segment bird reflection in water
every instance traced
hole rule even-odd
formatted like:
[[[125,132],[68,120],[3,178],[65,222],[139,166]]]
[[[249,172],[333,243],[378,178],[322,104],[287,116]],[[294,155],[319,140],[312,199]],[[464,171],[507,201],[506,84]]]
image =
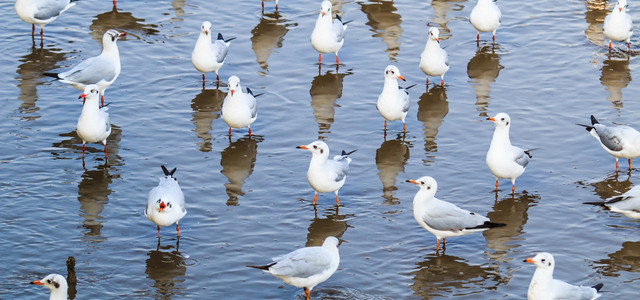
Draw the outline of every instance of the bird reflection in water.
[[[410,158],[409,143],[404,141],[404,134],[398,132],[396,139],[384,141],[376,151],[376,165],[379,171],[378,175],[382,184],[382,198],[385,199],[383,204],[388,205],[396,205],[400,203],[399,199],[395,197],[393,192],[397,190],[396,183],[396,178],[400,172],[404,172],[404,168],[409,158]]]
[[[82,175],[82,179],[78,185],[78,200],[80,204],[80,216],[84,218],[82,222],[83,234],[83,240],[90,242],[97,243],[107,240],[101,234],[101,229],[106,221],[101,215],[105,205],[108,203],[108,197],[112,191],[109,186],[117,175],[111,175],[109,172],[109,167],[100,164],[95,170],[86,170]]]
[[[472,86],[475,91],[476,97],[476,103],[477,109],[480,113],[480,116],[487,117],[486,113],[489,103],[491,89],[490,88],[491,83],[495,82],[500,72],[504,67],[500,63],[500,55],[495,52],[497,46],[489,44],[478,48],[475,55],[469,62],[467,66],[467,74],[473,84]]]
[[[268,71],[268,65],[267,61],[272,53],[275,52],[274,49],[278,49],[282,47],[285,35],[288,33],[290,27],[294,27],[298,24],[290,23],[288,19],[281,18],[280,14],[276,11],[275,13],[270,13],[264,14],[257,25],[252,29],[251,34],[252,49],[256,56],[256,60],[264,72],[260,74],[265,76]]]
[[[637,273],[640,272],[640,241],[626,241],[622,243],[622,248],[615,252],[607,255],[608,257],[594,262],[596,271],[603,276],[608,277],[619,277],[621,272],[633,272]]]
[[[229,182],[225,184],[226,192],[229,197],[226,204],[228,206],[235,206],[239,205],[238,200],[238,196],[242,196],[246,193],[242,189],[244,182],[253,172],[256,161],[258,145],[263,140],[262,136],[256,135],[246,136],[230,143],[228,147],[221,152],[221,157],[220,164],[222,168],[220,172],[227,177]]]
[[[337,100],[342,97],[343,81],[344,77],[353,73],[338,73],[334,74],[328,71],[323,75],[319,75],[313,78],[309,92],[311,96],[311,105],[315,113],[313,113],[318,124],[318,140],[324,140],[326,134],[330,133],[330,128],[334,121],[335,110]]]
[[[603,26],[604,19],[609,12],[608,7],[608,0],[585,0],[586,9],[585,14],[585,19],[588,24],[587,28],[585,31],[585,35],[590,42],[596,45],[600,46],[605,45],[604,41]]]
[[[92,23],[89,27],[92,38],[100,43],[101,43],[104,32],[108,30],[116,28],[120,31],[126,32],[128,36],[136,37],[143,40],[147,36],[157,35],[159,33],[158,26],[154,24],[145,24],[143,19],[136,18],[129,12],[119,12],[114,5],[112,10],[107,12],[102,13],[95,16]]]
[[[609,175],[605,178],[603,180],[590,182],[584,181],[578,181],[577,184],[581,186],[591,186],[594,188],[593,193],[599,197],[603,200],[616,196],[623,194],[628,191],[633,187],[633,182],[631,182],[631,172],[627,170],[626,178],[620,182],[619,174],[614,172]]]
[[[111,133],[107,139],[108,161],[105,161],[104,150],[101,143],[86,143],[86,153],[85,158],[81,158],[82,150],[82,139],[78,137],[75,129],[71,132],[60,134],[61,137],[69,137],[68,139],[53,143],[53,147],[56,149],[50,153],[57,158],[55,159],[67,159],[70,157],[62,156],[62,153],[71,153],[75,157],[77,152],[77,158],[82,160],[82,167],[86,169],[85,160],[90,161],[95,159],[95,161],[106,163],[110,166],[119,166],[123,164],[122,159],[119,155],[119,145],[123,131],[117,126],[112,124],[112,128]],[[73,151],[59,151],[59,149],[67,149]],[[83,109],[80,106],[79,109]]]
[[[449,110],[447,98],[446,89],[440,85],[436,85],[422,95],[421,95],[418,103],[419,107],[417,117],[419,121],[423,122],[424,126],[424,138],[425,144],[424,149],[427,154],[423,162],[426,164],[434,160],[434,155],[428,153],[437,152],[436,137],[438,133],[438,130]]]
[[[401,26],[402,20],[395,7],[393,1],[373,0],[369,0],[367,3],[363,2],[358,2],[361,7],[361,11],[367,16],[368,22],[365,24],[370,26],[373,33],[372,37],[380,37],[387,47],[385,51],[389,56],[389,60],[395,61],[399,51],[400,51],[400,44],[399,39],[402,34],[402,30]]]
[[[314,216],[308,228],[307,243],[306,241],[305,247],[317,246],[321,246],[326,237],[333,236],[340,239],[345,232],[350,227],[347,223],[347,221],[355,217],[355,215],[339,215],[339,208],[336,206],[325,209],[322,217],[318,217],[317,209],[314,205]]]
[[[460,11],[465,8],[463,2],[467,2],[467,0],[432,0],[431,3],[434,13],[430,18],[431,22],[438,24],[441,40],[445,40],[452,35],[450,34],[451,30],[447,27],[448,21],[455,20],[455,18],[445,16],[449,11]],[[469,25],[472,29],[468,32],[473,32],[473,26]],[[431,24],[428,26],[432,26]]]
[[[193,111],[192,120],[195,126],[194,132],[198,138],[202,139],[202,141],[197,143],[201,152],[208,152],[212,151],[212,137],[211,133],[213,120],[220,118],[220,113],[223,101],[227,93],[223,92],[218,89],[203,89],[192,101],[191,107]]]
[[[600,80],[601,83],[609,93],[607,100],[613,103],[613,107],[619,110],[623,108],[622,98],[623,100],[622,90],[628,86],[632,79],[629,64],[630,60],[627,55],[620,53],[613,53],[609,55],[607,60],[603,61]]]
[[[157,299],[170,299],[173,297],[178,297],[187,289],[182,286],[185,280],[185,276],[187,267],[185,263],[185,259],[179,251],[179,237],[174,248],[173,245],[161,246],[158,239],[157,249],[147,252],[146,268],[145,272],[148,278],[154,281],[152,288],[155,290]],[[173,248],[176,250],[171,250]]]

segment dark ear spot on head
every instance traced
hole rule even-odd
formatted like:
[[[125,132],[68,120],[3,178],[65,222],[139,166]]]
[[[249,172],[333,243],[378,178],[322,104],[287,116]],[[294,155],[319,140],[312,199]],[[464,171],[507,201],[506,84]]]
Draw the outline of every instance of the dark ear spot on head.
[[[551,262],[550,263],[549,261],[548,266],[551,266]]]
[[[56,289],[60,287],[60,284],[58,282],[54,281],[53,280],[53,284]]]
[[[322,149],[320,149],[320,153],[323,154],[324,150]]]
[[[506,125],[509,125],[509,122],[506,122]]]

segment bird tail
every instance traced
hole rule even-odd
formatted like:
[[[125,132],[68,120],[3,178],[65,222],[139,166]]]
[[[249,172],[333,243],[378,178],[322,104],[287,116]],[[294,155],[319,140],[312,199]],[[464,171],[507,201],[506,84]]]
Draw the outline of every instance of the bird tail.
[[[226,40],[224,39],[222,34],[220,33],[218,33],[218,35],[217,39],[220,40],[225,41],[223,42],[228,42],[232,40],[236,39],[236,37],[230,38]]]
[[[488,221],[485,221],[484,223],[475,227],[469,228],[466,229],[479,229],[488,228],[503,227],[507,225],[503,223],[496,223]]]
[[[354,20],[348,20],[350,21],[343,22],[341,17],[340,16],[336,14],[336,19],[337,19],[344,25],[345,25],[353,21]]]
[[[599,283],[593,286],[591,287],[595,289],[597,290],[595,291],[601,291],[599,290],[603,287],[603,283]]]
[[[590,125],[579,124],[575,124],[577,125],[585,127],[586,130],[590,132],[591,132],[591,131],[594,127]]]
[[[598,202],[583,202],[583,204],[592,205],[601,206],[606,207],[604,206],[605,202],[604,201],[600,201]]]
[[[269,264],[260,266],[254,265],[246,265],[246,267],[254,268],[266,271],[272,266],[276,264],[276,262],[274,262]]]
[[[62,79],[59,77],[59,73],[56,73],[46,72],[44,73],[43,74],[43,75],[55,78],[58,79]]]
[[[173,178],[173,174],[176,172],[177,168],[174,168],[174,169],[170,171],[163,165],[161,165],[161,167],[165,176],[172,176]]]
[[[357,149],[350,152],[347,153],[345,150],[342,150],[341,156],[347,156],[357,151],[357,150]]]

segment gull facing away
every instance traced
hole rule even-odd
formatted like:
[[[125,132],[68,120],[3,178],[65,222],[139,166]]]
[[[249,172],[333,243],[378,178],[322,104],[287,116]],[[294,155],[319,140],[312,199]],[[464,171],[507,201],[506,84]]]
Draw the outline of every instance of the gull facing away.
[[[96,143],[98,142],[102,142],[104,146],[105,159],[108,159],[107,154],[107,148],[106,141],[111,132],[111,125],[107,111],[109,107],[104,107],[100,108],[99,103],[99,87],[94,84],[86,86],[83,94],[79,95],[79,99],[83,99],[83,108],[77,123],[77,127],[76,132],[83,142],[82,153],[82,157],[84,160],[85,146],[86,142]]]
[[[313,205],[316,204],[318,193],[325,193],[334,192],[336,196],[336,205],[339,205],[338,190],[344,185],[351,160],[348,156],[357,150],[354,150],[348,153],[343,150],[341,154],[334,156],[333,160],[329,160],[329,148],[327,144],[322,141],[315,141],[308,145],[297,146],[296,148],[309,150],[312,154],[312,158],[310,162],[307,177],[309,183],[315,192]]]
[[[439,29],[432,26],[429,30],[428,40],[422,53],[421,52],[420,69],[427,75],[426,82],[427,86],[429,83],[429,76],[441,76],[441,85],[444,86],[444,75],[449,69],[448,53],[440,47],[439,40]]]
[[[35,25],[38,24],[41,28],[40,32],[41,40],[43,40],[43,29],[45,25],[52,22],[62,13],[71,7],[75,5],[75,0],[17,0],[14,7],[16,12],[20,19],[27,23],[32,24],[32,37],[35,33]]]
[[[487,118],[487,120],[493,121],[496,126],[490,146],[486,156],[486,164],[496,178],[496,192],[498,189],[498,182],[499,178],[509,178],[512,183],[512,192],[515,192],[515,182],[517,178],[523,174],[528,164],[531,157],[530,151],[535,149],[524,150],[511,144],[509,135],[510,121],[510,117],[505,113],[500,113],[493,117]]]
[[[440,243],[440,239],[443,239],[443,247],[445,246],[447,237],[460,236],[476,232],[480,232],[492,228],[506,226],[506,224],[490,222],[488,218],[458,207],[452,203],[440,200],[435,197],[437,190],[437,181],[428,175],[416,180],[408,180],[406,181],[415,184],[420,188],[414,197],[413,202],[413,213],[414,217],[420,226],[436,236],[437,240],[436,250],[439,250]]]
[[[231,128],[241,128],[248,127],[249,136],[251,136],[251,130],[250,125],[257,119],[257,103],[253,92],[247,87],[247,93],[243,93],[241,87],[239,78],[236,76],[231,76],[228,81],[229,92],[224,99],[221,110],[222,118],[229,127],[228,135],[231,136]]]
[[[640,186],[635,186],[625,193],[619,196],[615,196],[610,198],[606,201],[592,202],[584,202],[584,204],[597,205],[614,212],[620,213],[630,218],[636,219],[640,219]]]
[[[567,299],[578,300],[591,300],[600,297],[599,290],[603,287],[603,283],[599,283],[591,287],[583,286],[575,286],[553,278],[553,272],[555,265],[554,259],[552,255],[545,252],[536,254],[533,258],[526,258],[523,262],[533,263],[537,267],[530,283],[527,295],[529,300]]]
[[[314,49],[319,52],[318,61],[319,65],[321,62],[321,57],[322,53],[334,53],[336,56],[336,64],[339,64],[338,52],[343,45],[345,32],[348,26],[344,23],[342,21],[339,15],[336,15],[336,20],[333,20],[332,5],[330,1],[323,1],[321,4],[321,10],[311,35],[311,43]]]
[[[62,73],[44,73],[44,75],[60,79],[60,81],[71,85],[75,88],[83,91],[87,85],[94,84],[98,85],[101,97],[101,106],[104,106],[104,95],[105,91],[119,76],[121,69],[120,58],[117,43],[118,38],[125,36],[127,34],[111,29],[104,33],[102,41],[102,51],[100,55],[86,59],[70,70]]]
[[[50,274],[40,280],[31,281],[30,284],[41,285],[46,287],[50,289],[51,291],[50,295],[49,300],[66,300],[68,292],[68,285],[66,279],[62,275],[56,274]]]
[[[377,101],[376,107],[385,120],[384,125],[385,131],[387,127],[387,120],[390,121],[401,120],[403,124],[403,131],[406,132],[405,120],[410,104],[409,95],[407,90],[398,86],[398,79],[406,81],[404,77],[400,73],[399,69],[396,66],[390,65],[385,68],[384,75],[384,87]]]
[[[477,41],[479,41],[479,36],[480,32],[492,32],[493,38],[493,44],[495,44],[495,35],[497,30],[501,23],[501,12],[498,6],[494,2],[497,0],[478,0],[476,5],[472,10],[470,16],[470,21],[472,25],[473,25],[477,32]]]
[[[309,300],[311,291],[316,285],[325,281],[334,274],[338,267],[340,260],[339,252],[337,247],[339,242],[337,238],[330,236],[324,240],[322,246],[318,246],[301,248],[287,254],[273,258],[273,262],[269,264],[261,266],[256,266],[248,265],[247,267],[259,269],[264,271],[282,280],[286,283],[304,289],[305,298]]]
[[[219,83],[219,77],[218,72],[225,62],[231,40],[236,39],[234,38],[224,40],[222,34],[218,33],[217,39],[212,43],[211,37],[212,33],[211,28],[212,26],[210,22],[204,21],[201,26],[201,31],[194,48],[191,58],[192,63],[197,70],[202,73],[203,85],[205,81],[205,73],[212,72],[216,73],[217,80]]]
[[[630,43],[630,38],[633,32],[633,26],[631,16],[626,12],[627,6],[628,8],[627,0],[618,0],[611,13],[605,17],[604,21],[603,30],[604,36],[609,39],[609,52],[611,49],[611,45],[612,41],[625,41],[628,45],[628,51],[631,52]]]
[[[619,158],[624,158],[628,159],[629,169],[631,172],[631,159],[635,158],[640,156],[640,132],[628,126],[620,125],[609,125],[609,126],[600,124],[592,114],[591,117],[591,126],[587,125],[579,124],[578,125],[585,127],[588,132],[598,140],[603,148],[610,154],[615,157],[616,163],[616,172],[618,172],[619,167],[618,162]]]
[[[145,217],[157,225],[158,233],[158,238],[160,238],[160,226],[168,226],[175,223],[178,237],[180,237],[178,221],[182,219],[186,214],[185,202],[184,195],[178,183],[177,179],[173,176],[177,169],[177,167],[170,171],[163,165],[161,165],[165,177],[159,177],[159,185],[150,190],[145,210]]]

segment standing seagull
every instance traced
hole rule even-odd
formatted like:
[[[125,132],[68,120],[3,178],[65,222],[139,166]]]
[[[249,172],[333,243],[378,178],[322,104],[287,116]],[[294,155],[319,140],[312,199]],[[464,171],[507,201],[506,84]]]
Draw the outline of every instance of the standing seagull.
[[[246,267],[256,268],[264,271],[282,280],[286,283],[304,289],[305,296],[306,300],[309,300],[311,291],[316,285],[325,281],[334,274],[338,267],[340,260],[339,252],[337,247],[339,242],[337,238],[330,236],[324,240],[322,246],[309,247],[301,248],[287,254],[273,258],[273,262],[269,264],[261,266],[253,266],[249,265]]]
[[[477,31],[477,41],[479,41],[479,32],[492,32],[493,38],[493,44],[495,44],[495,35],[497,30],[501,23],[501,12],[497,5],[493,2],[497,0],[478,0],[476,5],[472,10],[470,16],[470,21]]]
[[[640,219],[640,186],[636,186],[631,189],[622,195],[609,198],[607,201],[593,202],[584,202],[584,204],[597,205],[601,206],[606,209],[610,210],[614,212],[620,213],[630,218],[636,219]]]
[[[486,163],[491,172],[496,176],[496,192],[498,189],[498,178],[509,178],[512,183],[512,192],[515,192],[515,184],[516,178],[522,175],[531,157],[530,151],[535,149],[524,150],[511,144],[509,136],[510,118],[506,113],[500,113],[493,117],[487,118],[487,120],[493,121],[496,126],[490,146],[486,156]]]
[[[420,189],[414,197],[413,204],[413,213],[414,217],[420,226],[436,236],[437,240],[437,245],[436,250],[439,250],[440,240],[442,238],[444,248],[447,237],[459,236],[482,231],[492,228],[506,226],[502,223],[491,223],[488,218],[460,208],[452,203],[440,200],[434,197],[437,190],[437,183],[433,177],[425,176],[415,180],[408,180],[406,181],[417,185]]]
[[[40,34],[43,41],[43,29],[45,25],[50,23],[56,19],[59,15],[71,7],[75,5],[75,0],[17,0],[15,4],[15,10],[20,19],[27,23],[32,24],[32,37],[35,33],[35,24],[39,25],[41,29]]]
[[[599,141],[602,147],[610,154],[615,157],[616,163],[616,172],[618,172],[619,167],[618,162],[619,158],[624,158],[628,159],[629,169],[631,172],[631,159],[640,156],[640,132],[628,126],[620,125],[611,125],[609,126],[600,124],[592,114],[591,117],[592,126],[579,124],[578,125],[586,127],[586,130]]]
[[[599,291],[603,286],[602,282],[591,287],[581,286],[575,286],[553,278],[553,272],[555,265],[554,259],[552,255],[543,251],[532,258],[525,259],[524,262],[532,263],[536,265],[536,270],[530,283],[527,295],[529,300],[565,299],[586,300],[591,300],[600,297]]]
[[[426,82],[427,86],[429,83],[429,76],[441,76],[441,83],[444,87],[444,75],[449,69],[448,53],[440,47],[439,40],[439,29],[432,27],[429,30],[429,38],[421,55],[420,64],[421,70],[427,75]]]
[[[168,226],[175,223],[179,238],[180,236],[178,221],[182,219],[186,214],[184,195],[178,183],[177,179],[173,176],[177,169],[177,167],[170,171],[163,165],[161,167],[165,176],[159,178],[159,184],[149,192],[148,198],[145,211],[145,216],[157,225],[158,233],[158,238],[160,238],[160,226]]]
[[[102,142],[104,146],[105,159],[107,159],[107,148],[106,141],[111,132],[111,125],[107,111],[108,107],[99,108],[99,88],[96,84],[86,85],[83,95],[82,93],[78,99],[83,99],[83,108],[77,123],[77,127],[76,131],[78,135],[83,141],[83,152],[82,157],[84,160],[85,147],[85,143],[89,142],[93,143]]]
[[[251,90],[247,87],[247,93],[243,93],[241,87],[239,78],[236,76],[231,76],[228,80],[229,92],[225,98],[221,109],[222,119],[226,122],[229,127],[229,136],[231,136],[231,128],[239,128],[248,127],[249,132],[249,136],[251,136],[251,130],[250,125],[257,119],[257,102]]]
[[[618,0],[611,13],[605,17],[604,21],[603,30],[604,35],[609,39],[609,52],[611,49],[611,41],[627,41],[629,53],[631,51],[630,46],[630,38],[633,32],[631,16],[625,11],[628,5],[626,0]]]
[[[313,206],[316,204],[318,192],[323,193],[334,192],[336,196],[336,205],[339,205],[338,190],[344,185],[351,160],[348,156],[357,150],[354,150],[348,153],[343,150],[341,155],[334,156],[333,160],[329,160],[329,148],[327,144],[321,141],[315,141],[308,145],[297,146],[296,148],[308,150],[312,152],[312,157],[307,174],[307,178],[311,186],[315,190]]]
[[[51,290],[49,300],[66,300],[68,292],[68,285],[66,279],[62,275],[56,274],[50,274],[40,280],[31,281],[30,284],[41,285],[45,286]]]
[[[219,83],[219,77],[218,72],[224,63],[227,55],[231,40],[236,38],[231,38],[226,41],[220,32],[216,40],[212,45],[211,37],[212,33],[211,28],[211,23],[207,21],[202,23],[201,32],[196,42],[191,59],[192,63],[197,70],[202,73],[203,84],[205,81],[205,73],[214,71],[216,74],[217,80]]]
[[[57,78],[62,82],[67,83],[80,90],[84,90],[87,85],[94,84],[98,85],[101,97],[101,105],[104,106],[104,94],[106,89],[116,80],[119,75],[121,70],[120,59],[117,43],[118,38],[125,36],[126,33],[117,31],[112,29],[104,33],[102,41],[102,51],[100,55],[86,59],[70,70],[62,73],[43,73],[45,75]]]
[[[387,127],[387,120],[392,121],[401,120],[403,124],[403,131],[406,132],[405,120],[410,104],[408,91],[398,86],[398,79],[406,81],[404,77],[400,73],[399,69],[392,65],[390,65],[385,68],[384,75],[384,87],[378,99],[376,106],[378,110],[385,120],[384,125],[385,131]]]
[[[336,62],[339,66],[338,50],[339,51],[343,45],[345,32],[348,26],[343,23],[340,16],[336,15],[336,20],[332,20],[332,5],[330,1],[323,1],[321,5],[321,10],[316,22],[315,27],[311,35],[311,43],[314,49],[319,52],[319,56],[318,63],[321,64],[321,53],[335,53],[336,57]]]

